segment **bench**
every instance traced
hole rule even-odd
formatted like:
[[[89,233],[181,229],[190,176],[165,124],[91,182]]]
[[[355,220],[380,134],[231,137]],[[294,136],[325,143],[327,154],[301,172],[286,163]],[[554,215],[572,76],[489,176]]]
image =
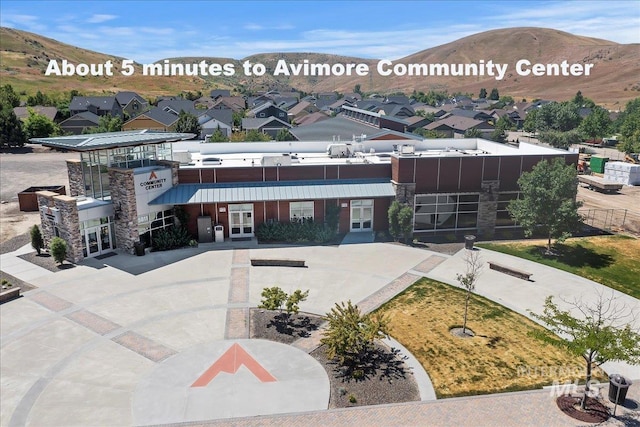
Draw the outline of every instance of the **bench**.
[[[306,267],[304,260],[280,259],[251,259],[251,266],[271,266],[292,267]]]
[[[20,295],[20,287],[12,287],[12,288],[0,291],[0,303],[6,302],[19,297]]]
[[[494,270],[517,277],[524,280],[530,281],[530,276],[533,274],[519,270],[509,267],[493,262],[488,262],[490,269]]]

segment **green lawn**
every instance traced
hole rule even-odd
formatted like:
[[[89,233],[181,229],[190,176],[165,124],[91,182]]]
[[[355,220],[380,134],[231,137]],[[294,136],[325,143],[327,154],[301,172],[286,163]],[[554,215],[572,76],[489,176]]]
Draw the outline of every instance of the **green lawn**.
[[[520,257],[576,274],[640,299],[640,239],[624,236],[601,236],[596,237],[568,239],[564,244],[555,245],[556,256],[544,256],[546,241],[525,241],[513,243],[483,243],[478,246],[488,249]]]

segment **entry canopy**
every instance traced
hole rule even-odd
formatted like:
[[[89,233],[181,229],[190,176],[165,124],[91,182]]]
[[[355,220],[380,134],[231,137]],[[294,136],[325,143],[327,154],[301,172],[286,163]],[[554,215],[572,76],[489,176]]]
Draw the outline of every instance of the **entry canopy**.
[[[163,132],[146,130],[101,133],[63,136],[58,137],[34,138],[30,139],[31,142],[41,144],[48,147],[80,152],[87,151],[93,151],[114,148],[135,146],[139,145],[156,144],[192,139],[197,135],[188,133]]]
[[[396,196],[391,182],[387,179],[350,179],[348,180],[320,180],[253,182],[208,184],[181,184],[174,187],[149,203],[151,205],[173,205],[246,202],[289,200],[306,200],[389,197]]]

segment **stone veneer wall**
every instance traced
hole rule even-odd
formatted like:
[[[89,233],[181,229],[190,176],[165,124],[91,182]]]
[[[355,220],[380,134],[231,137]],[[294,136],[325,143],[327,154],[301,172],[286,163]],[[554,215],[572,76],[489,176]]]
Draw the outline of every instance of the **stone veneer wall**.
[[[395,200],[403,204],[410,205],[413,209],[415,198],[416,183],[398,183],[392,180],[391,182],[393,186],[396,195]]]
[[[79,262],[84,258],[83,251],[83,237],[80,232],[80,225],[76,198],[47,191],[37,192],[38,204],[40,213],[42,234],[47,246],[53,237],[55,237],[54,229],[55,225],[51,219],[49,219],[41,207],[45,206],[59,209],[60,213],[60,221],[57,225],[60,236],[67,244],[67,260],[75,263]]]
[[[115,209],[115,230],[117,247],[131,254],[134,254],[134,244],[139,242],[137,209],[133,169],[108,168],[111,196],[111,200]]]
[[[180,162],[176,161],[166,160],[158,160],[155,162],[159,165],[170,167],[172,170],[172,186],[176,186],[179,182],[178,173]]]
[[[478,218],[477,225],[478,233],[482,239],[492,239],[495,233],[495,229],[500,180],[482,181],[481,186],[482,190],[479,197]]]
[[[69,181],[70,195],[73,196],[82,196],[86,195],[85,191],[84,178],[82,168],[82,164],[80,160],[72,159],[74,160],[66,160]]]

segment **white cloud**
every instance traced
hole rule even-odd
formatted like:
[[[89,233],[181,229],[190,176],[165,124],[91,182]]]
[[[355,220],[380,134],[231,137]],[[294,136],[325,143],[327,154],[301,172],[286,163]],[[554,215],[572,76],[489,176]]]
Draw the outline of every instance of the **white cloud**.
[[[295,28],[294,26],[289,24],[269,25],[265,25],[253,23],[248,23],[243,26],[244,29],[250,31],[258,31],[271,30],[275,31],[290,30]]]
[[[14,28],[25,29],[26,31],[37,32],[46,32],[47,26],[39,21],[39,17],[38,16],[23,14],[16,14],[8,12],[3,12],[0,16],[0,26]]]
[[[115,15],[103,14],[94,14],[85,22],[90,23],[101,23],[109,21],[117,18],[117,16]]]

